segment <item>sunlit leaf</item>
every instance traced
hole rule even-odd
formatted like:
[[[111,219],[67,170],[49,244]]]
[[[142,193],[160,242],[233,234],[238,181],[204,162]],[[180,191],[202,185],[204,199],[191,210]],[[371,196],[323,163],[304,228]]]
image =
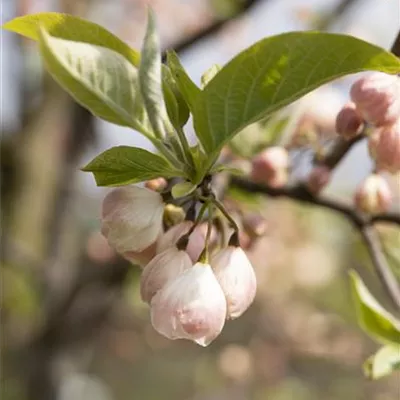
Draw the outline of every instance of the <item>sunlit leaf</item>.
[[[165,137],[164,123],[168,118],[163,98],[161,71],[161,53],[159,39],[156,29],[154,18],[152,11],[149,8],[147,28],[142,48],[142,56],[139,69],[139,84],[142,96],[149,119],[154,131],[161,137]]]
[[[40,39],[40,49],[47,69],[56,81],[81,104],[95,115],[107,121],[120,125],[131,127],[147,135],[151,135],[151,129],[139,90],[137,69],[122,56],[118,53],[104,47],[50,37],[42,28]]]
[[[352,288],[357,314],[359,324],[369,335],[378,341],[385,344],[391,344],[400,345],[400,322],[391,314],[382,307],[372,295],[359,276],[355,271],[351,271],[350,273]]]
[[[181,176],[180,172],[176,170],[162,157],[140,148],[125,146],[118,146],[105,151],[94,159],[86,166],[81,170],[93,173],[98,186],[115,186],[136,183],[160,177],[168,178],[172,177]]]
[[[176,82],[182,95],[191,111],[194,109],[199,97],[202,92],[194,83],[190,78],[186,72],[181,64],[177,55],[172,51],[167,51],[167,64],[171,71],[172,75]]]
[[[293,32],[270,37],[262,40],[240,53],[218,72],[198,97],[192,110],[196,134],[208,156],[210,165],[215,161],[222,146],[246,126],[267,116],[292,102],[321,85],[344,75],[367,70],[376,70],[394,74],[400,72],[400,60],[392,54],[376,46],[350,36],[329,33],[307,32]]]
[[[400,346],[387,345],[383,347],[375,354],[369,358],[364,364],[364,372],[366,376],[372,379],[378,379],[390,374],[396,371],[400,371]]]
[[[190,182],[179,182],[172,187],[171,193],[174,198],[180,198],[186,196],[195,191],[197,186],[193,184]]]
[[[108,48],[122,55],[135,66],[139,66],[140,57],[139,53],[131,48],[119,38],[98,24],[71,15],[52,12],[45,12],[18,17],[4,24],[3,28],[34,40],[39,40],[39,27],[44,28],[51,36],[67,40],[81,42]]]
[[[184,126],[189,119],[190,113],[188,106],[175,80],[172,75],[171,71],[167,66],[163,65],[163,89],[164,99],[166,106],[168,115],[173,125],[178,128]]]

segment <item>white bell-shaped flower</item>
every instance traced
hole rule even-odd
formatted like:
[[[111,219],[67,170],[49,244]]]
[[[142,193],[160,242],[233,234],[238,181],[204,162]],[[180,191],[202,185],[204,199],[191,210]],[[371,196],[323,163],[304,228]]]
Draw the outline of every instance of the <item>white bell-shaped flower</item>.
[[[176,245],[181,237],[188,233],[194,223],[190,221],[185,221],[178,224],[169,229],[157,242],[157,253],[161,253],[170,247]],[[205,246],[205,241],[207,229],[207,224],[201,224],[196,227],[190,235],[187,243],[186,250],[194,264],[196,263]],[[218,234],[214,226],[212,228],[210,240],[210,245],[214,244],[218,238]]]
[[[229,246],[221,250],[212,258],[211,263],[214,273],[225,295],[227,303],[227,318],[233,319],[238,317],[245,312],[253,301],[256,293],[256,288],[257,284],[254,270],[246,254],[240,247],[234,246]]]
[[[171,281],[153,297],[151,304],[151,320],[154,327],[159,333],[170,339],[189,339],[204,347],[209,344],[221,333],[226,317],[226,302],[224,294],[213,273],[210,265],[198,262],[191,268],[185,271],[175,279]]]
[[[110,245],[115,248],[118,252],[123,253],[128,251],[141,252],[156,241],[159,234],[162,230],[162,223],[164,206],[162,198],[160,194],[145,188],[141,188],[136,186],[126,186],[112,190],[105,198],[102,207],[102,226],[101,230],[103,234],[108,240]]]
[[[193,225],[193,221],[184,221],[172,227],[165,233],[161,236],[157,243],[157,253],[161,253],[171,247],[175,246],[180,238],[184,235],[187,234],[190,229]]]
[[[174,246],[155,256],[145,267],[142,274],[140,285],[141,297],[143,301],[150,303],[155,294],[161,289],[170,281],[175,278],[187,269],[191,268],[192,264],[191,260],[186,252],[182,250],[179,250]]]

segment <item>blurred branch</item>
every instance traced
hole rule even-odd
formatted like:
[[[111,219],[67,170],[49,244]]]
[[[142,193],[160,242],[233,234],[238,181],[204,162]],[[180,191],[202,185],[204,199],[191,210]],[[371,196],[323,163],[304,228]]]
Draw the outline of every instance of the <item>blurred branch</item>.
[[[244,3],[239,12],[229,18],[216,21],[199,32],[192,36],[188,37],[189,38],[184,37],[182,41],[178,42],[174,45],[172,47],[176,53],[180,53],[184,51],[202,40],[207,38],[215,34],[224,28],[227,24],[229,22],[235,19],[244,14],[252,8],[259,3],[269,1],[267,0],[248,0],[244,2]],[[163,55],[163,61],[165,58],[165,52]]]
[[[381,214],[373,216],[368,216],[360,213],[351,207],[332,200],[315,196],[302,184],[291,187],[277,188],[272,188],[265,185],[257,184],[241,178],[234,177],[230,180],[232,185],[252,193],[260,193],[265,194],[271,197],[286,197],[304,203],[325,208],[339,213],[346,217],[359,231],[369,252],[376,271],[381,281],[394,305],[400,310],[400,288],[393,274],[384,257],[378,236],[376,234],[373,224],[379,222],[388,222],[400,225],[400,214],[395,213]]]
[[[392,46],[392,50],[391,48],[392,53],[398,57],[400,57],[400,29],[398,33],[398,34],[395,40],[393,45]]]

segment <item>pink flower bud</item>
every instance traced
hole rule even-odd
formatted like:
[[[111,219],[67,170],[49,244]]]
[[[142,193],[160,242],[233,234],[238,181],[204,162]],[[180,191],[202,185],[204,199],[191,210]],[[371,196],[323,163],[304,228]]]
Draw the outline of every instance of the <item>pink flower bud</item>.
[[[378,130],[379,140],[377,144],[376,151],[376,160],[378,168],[386,170],[392,173],[400,172],[400,118],[394,125],[390,126],[383,127]]]
[[[190,228],[193,226],[193,222],[189,221],[185,221],[172,227],[159,239],[157,246],[157,253],[161,253],[170,247],[175,246],[181,237],[189,232]],[[186,250],[194,264],[198,259],[205,246],[205,241],[207,228],[207,224],[200,224],[193,231],[189,238]],[[217,232],[213,226],[211,234],[210,241],[211,245],[217,239]]]
[[[144,268],[141,278],[141,299],[149,304],[155,294],[161,289],[170,281],[175,278],[188,268],[192,267],[192,262],[188,255],[185,251],[179,250],[175,247],[170,247],[170,248],[155,256]]]
[[[167,181],[163,178],[159,177],[161,178],[157,178],[149,180],[145,182],[145,187],[151,190],[156,191],[160,191],[167,187]]]
[[[358,209],[366,213],[378,213],[387,211],[390,207],[392,202],[392,195],[388,184],[382,176],[376,174],[372,174],[366,178],[357,190],[355,196],[355,204]]]
[[[351,98],[364,119],[368,122],[376,126],[381,126],[393,124],[400,116],[400,87],[399,78],[395,75],[390,75],[379,72],[373,72],[357,80],[352,86],[350,92]]]
[[[190,236],[188,244],[186,250],[193,262],[196,263],[205,247],[205,242],[207,231],[207,223],[202,223],[198,225]],[[212,225],[209,244],[210,248],[217,242],[218,236],[217,230]]]
[[[221,333],[226,317],[226,301],[221,288],[212,271],[211,266],[199,262],[163,287],[153,298],[151,305],[151,320],[154,328],[161,334],[170,339],[189,339],[204,347],[209,344]]]
[[[289,157],[287,151],[282,147],[276,146],[274,147],[270,147],[265,150],[253,158],[252,165],[251,178],[256,182],[264,183],[273,187],[278,187],[286,184],[288,176],[287,172],[289,165]]]
[[[337,115],[336,120],[336,132],[344,138],[348,140],[353,138],[361,133],[364,127],[364,123],[362,117],[358,112],[354,103],[353,102],[349,102],[341,109]]]
[[[113,190],[104,198],[102,209],[102,223],[101,232],[108,240],[109,244],[121,253],[130,251],[141,252],[155,242],[159,234],[162,230],[162,224],[164,205],[160,194],[153,191],[135,186],[125,186]]]
[[[145,249],[140,252],[130,251],[129,251],[122,253],[122,256],[133,264],[136,264],[140,266],[140,267],[144,267],[146,265],[153,259],[156,254],[156,246],[157,242],[154,242],[149,246]]]
[[[157,243],[157,253],[161,253],[171,247],[175,246],[180,238],[184,235],[187,234],[190,229],[193,225],[193,221],[185,221],[173,226],[164,234],[160,238]]]
[[[233,319],[238,317],[244,313],[253,301],[256,293],[256,288],[257,284],[254,270],[244,251],[239,247],[233,246],[229,246],[221,250],[212,258],[211,264],[216,277],[225,295],[227,303],[227,318]]]
[[[313,193],[316,194],[320,192],[329,182],[331,177],[331,171],[328,167],[324,166],[317,166],[312,169],[306,183],[307,188]]]

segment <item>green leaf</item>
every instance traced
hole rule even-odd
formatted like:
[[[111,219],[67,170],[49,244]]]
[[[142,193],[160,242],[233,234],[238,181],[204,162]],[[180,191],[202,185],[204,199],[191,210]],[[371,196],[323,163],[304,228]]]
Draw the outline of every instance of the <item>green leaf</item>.
[[[367,377],[373,379],[378,379],[390,374],[397,370],[400,370],[400,346],[384,346],[374,355],[369,358],[363,365],[364,372]]]
[[[172,76],[170,69],[165,65],[163,65],[163,89],[164,99],[166,106],[168,115],[173,125],[177,128],[183,127],[189,119],[190,114],[188,106],[180,91],[178,86],[176,82]]]
[[[197,103],[198,99],[202,92],[194,83],[190,78],[182,66],[176,53],[172,51],[167,51],[167,64],[171,71],[172,75],[175,80],[182,95],[190,110],[193,111]]]
[[[125,146],[118,146],[110,149],[102,153],[94,159],[86,166],[82,170],[86,172],[93,172],[96,182],[98,186],[115,186],[136,183],[160,177],[169,178],[181,175],[179,171],[175,170],[165,159],[160,156],[140,148]]]
[[[191,146],[190,150],[194,164],[196,173],[196,175],[194,183],[200,183],[200,182],[203,177],[206,170],[205,168],[206,164],[207,155],[204,153],[199,145],[196,145],[192,147]]]
[[[41,53],[47,69],[56,81],[81,104],[95,115],[107,121],[120,125],[132,127],[147,136],[151,137],[151,127],[148,120],[139,91],[137,69],[118,53],[104,47],[50,37],[42,28],[39,41]]]
[[[232,175],[237,176],[245,176],[247,171],[243,168],[237,167],[230,165],[220,164],[216,164],[211,168],[210,173],[211,174],[219,173],[222,172],[226,172]]]
[[[40,13],[18,17],[4,24],[2,27],[7,30],[12,31],[28,38],[38,41],[40,37],[39,32],[39,26],[43,27],[51,36],[67,40],[81,42],[104,47],[113,50],[123,56],[135,66],[139,66],[140,57],[139,53],[131,48],[124,42],[116,36],[98,24],[67,14],[49,12],[45,13]]]
[[[214,64],[202,75],[201,80],[202,89],[210,82],[221,69],[221,66],[216,64]]]
[[[400,322],[391,314],[382,307],[372,295],[367,288],[359,276],[355,271],[351,271],[350,274],[352,287],[358,320],[361,327],[372,337],[381,343],[386,344],[393,344],[400,345]]]
[[[400,72],[400,60],[392,54],[376,46],[350,36],[329,33],[307,32],[292,32],[266,38],[262,40],[240,53],[218,72],[195,102],[196,106],[192,109],[195,131],[205,151],[209,156],[209,166],[215,161],[222,146],[246,126],[266,117],[323,84],[345,75],[366,70],[376,70],[394,74]]]
[[[197,185],[195,185],[190,182],[179,182],[172,187],[171,193],[173,197],[175,199],[183,197],[188,195],[195,191],[197,187]]]
[[[161,53],[159,39],[156,29],[153,13],[149,7],[147,28],[142,48],[142,56],[139,71],[139,84],[142,96],[149,120],[154,131],[160,139],[165,137],[164,121],[168,121],[168,118],[164,103],[163,97],[161,73]]]

